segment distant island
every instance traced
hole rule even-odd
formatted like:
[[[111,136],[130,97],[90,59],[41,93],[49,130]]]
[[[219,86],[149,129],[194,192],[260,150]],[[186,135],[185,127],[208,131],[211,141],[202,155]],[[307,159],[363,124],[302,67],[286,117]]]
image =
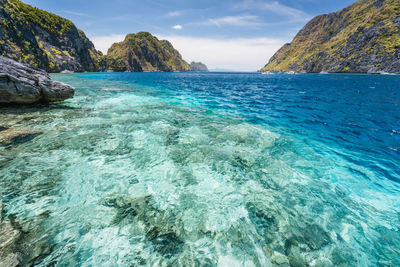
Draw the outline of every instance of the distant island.
[[[191,62],[190,65],[191,71],[196,72],[209,72],[209,71],[206,65],[200,62]]]
[[[291,43],[286,44],[271,58],[269,62],[261,71],[268,71],[285,72],[289,71],[318,73],[319,72],[346,73],[400,73],[400,0],[359,0],[350,6],[338,12],[318,16],[311,20],[296,36]]]
[[[168,40],[159,40],[154,36],[147,32],[140,32],[136,34],[128,34],[123,42],[113,44],[109,49],[107,54],[107,58],[109,69],[115,71],[131,71],[135,72],[150,71],[167,71],[165,72],[177,71],[182,72],[191,70],[191,68],[187,62],[183,60],[180,54],[172,45]]]

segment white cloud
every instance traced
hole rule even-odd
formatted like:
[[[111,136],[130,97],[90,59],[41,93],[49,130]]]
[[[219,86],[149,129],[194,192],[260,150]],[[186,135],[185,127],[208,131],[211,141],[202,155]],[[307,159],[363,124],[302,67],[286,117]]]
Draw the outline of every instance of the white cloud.
[[[182,30],[183,29],[182,25],[176,25],[172,27],[173,29],[178,30]]]
[[[182,12],[180,11],[171,11],[173,12],[169,12],[168,11],[167,16],[172,17],[177,17],[182,15]]]
[[[245,16],[229,16],[218,18],[210,19],[206,22],[202,24],[209,24],[219,26],[225,25],[242,26],[255,26],[260,25],[259,21],[257,16],[243,15]]]
[[[236,9],[247,10],[261,10],[273,12],[273,13],[286,16],[290,18],[303,18],[307,20],[309,17],[306,13],[302,11],[282,4],[277,1],[270,2],[250,0],[246,0],[242,2],[235,6]]]
[[[87,16],[87,14],[73,11],[66,10],[62,10],[61,12],[69,15],[78,16]]]
[[[287,40],[264,38],[240,38],[224,39],[210,38],[192,37],[177,35],[161,35],[156,34],[157,38],[169,40],[173,45],[182,55],[185,60],[189,62],[194,61],[200,61],[204,63],[211,69],[219,68],[228,69],[239,71],[256,71],[265,65],[272,56]],[[113,43],[123,41],[126,35],[112,35],[108,36],[90,37],[96,48],[106,54],[108,49]]]
[[[110,35],[108,36],[98,36],[90,37],[90,39],[93,43],[95,45],[96,49],[101,51],[103,54],[107,54],[108,49],[110,48],[113,43],[120,42],[124,40],[125,39],[125,35]]]
[[[273,55],[287,40],[283,40],[264,38],[245,38],[223,39],[205,38],[191,37],[176,35],[156,35],[160,39],[168,39],[182,55],[185,60],[189,62],[194,61],[200,61],[206,64],[211,69],[219,68],[228,69],[239,71],[255,71],[263,67]]]

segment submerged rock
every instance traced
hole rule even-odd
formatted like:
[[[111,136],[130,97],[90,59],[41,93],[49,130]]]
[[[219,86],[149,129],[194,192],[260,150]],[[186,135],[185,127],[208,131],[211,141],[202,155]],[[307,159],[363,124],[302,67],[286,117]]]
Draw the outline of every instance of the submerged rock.
[[[26,64],[19,63],[11,59],[3,57],[0,57],[0,104],[32,104],[40,101],[49,102],[55,102],[64,100],[73,97],[75,90],[74,88],[66,84],[60,82],[52,81],[49,75],[43,70],[33,68]]]
[[[0,145],[14,145],[24,143],[31,140],[41,133],[42,132],[32,130],[16,129],[11,128],[1,131],[0,132]]]
[[[3,206],[0,202],[0,267],[7,266],[5,267],[24,266],[35,266],[35,260],[39,257],[46,254],[52,249],[48,243],[49,235],[43,232],[40,226],[48,216],[48,213],[44,213],[27,220],[20,220],[16,218],[11,219],[4,217]]]
[[[130,223],[134,222],[137,225],[141,225],[147,240],[152,244],[155,250],[166,258],[171,258],[179,254],[183,251],[184,244],[184,240],[181,222],[177,218],[175,213],[160,210],[154,207],[154,201],[151,195],[143,195],[143,196],[131,198],[122,197],[110,198],[104,200],[104,205],[116,208],[119,211],[114,219],[114,223],[120,224],[125,220]]]
[[[12,227],[11,222],[8,220],[3,219],[2,213],[2,205],[0,202],[0,266],[4,266],[11,267],[19,265],[19,255],[15,251],[16,242],[17,242],[20,236],[20,232]]]
[[[19,255],[13,252],[16,250],[14,248],[17,241],[20,235],[19,231],[14,229],[11,224],[9,220],[5,220],[0,223],[0,266],[18,266],[19,264],[19,259],[18,261]]]

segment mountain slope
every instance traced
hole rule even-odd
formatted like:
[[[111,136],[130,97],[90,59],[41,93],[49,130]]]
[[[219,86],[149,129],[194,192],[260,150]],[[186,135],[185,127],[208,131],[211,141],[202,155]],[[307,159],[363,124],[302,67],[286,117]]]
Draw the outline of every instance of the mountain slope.
[[[375,72],[383,72],[400,73],[400,0],[359,0],[350,6],[338,12],[318,16],[311,20],[296,36],[291,44],[286,44],[273,56],[269,62],[261,71],[286,71],[293,70],[297,71],[316,72],[326,71],[331,72],[353,72],[358,73]]]
[[[116,71],[134,71],[138,72],[145,71],[190,71],[190,66],[182,58],[179,52],[173,47],[171,43],[165,40],[159,40],[149,33],[145,32],[138,32],[140,33],[127,35],[124,41],[119,43],[114,43],[109,49],[107,55],[110,69]]]
[[[201,62],[191,62],[190,65],[191,71],[196,72],[209,72],[209,71],[206,65]]]
[[[93,45],[81,30],[78,30],[72,22],[61,17],[33,7],[16,0],[0,0],[0,55],[43,69],[49,72],[58,72],[66,69],[74,71],[101,71],[105,62],[102,58],[102,54],[95,49]]]

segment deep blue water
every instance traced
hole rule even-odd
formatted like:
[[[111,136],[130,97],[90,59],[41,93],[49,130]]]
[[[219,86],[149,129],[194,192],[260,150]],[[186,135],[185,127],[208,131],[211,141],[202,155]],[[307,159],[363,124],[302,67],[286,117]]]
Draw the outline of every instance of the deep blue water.
[[[69,83],[77,88],[75,99],[41,108],[28,108],[22,113],[12,108],[3,109],[2,119],[6,127],[27,128],[43,132],[32,140],[18,144],[0,147],[0,199],[5,206],[5,214],[27,229],[26,240],[36,247],[34,263],[38,265],[127,266],[131,265],[168,266],[399,266],[400,260],[400,76],[331,74],[263,75],[256,73],[88,73],[68,75],[53,75],[53,79]]]
[[[329,75],[313,74],[285,75],[287,74],[263,75],[252,73],[188,73],[116,73],[112,74],[100,74],[80,75],[79,77],[112,81],[120,81],[152,87],[152,93],[174,99],[180,104],[190,103],[212,109],[222,109],[227,112],[240,116],[252,123],[265,125],[278,132],[290,136],[307,144],[313,143],[318,153],[331,152],[355,164],[370,168],[377,174],[377,182],[388,179],[400,183],[400,76],[378,75],[331,74]]]

